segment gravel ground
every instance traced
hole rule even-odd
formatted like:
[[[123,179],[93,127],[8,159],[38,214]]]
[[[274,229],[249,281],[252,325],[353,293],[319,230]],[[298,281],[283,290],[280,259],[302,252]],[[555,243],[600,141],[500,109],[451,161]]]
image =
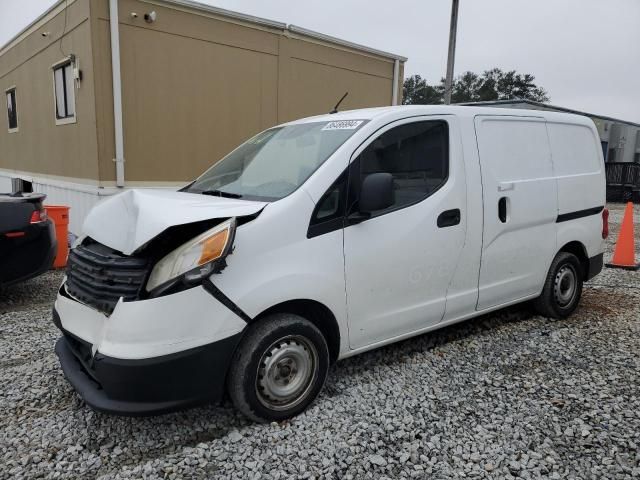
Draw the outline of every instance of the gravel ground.
[[[63,276],[56,271],[6,291],[0,301],[0,478],[6,478],[324,478],[571,478],[640,478],[640,273],[606,269],[585,290],[581,306],[569,320],[555,321],[533,315],[526,306],[512,308],[340,362],[333,367],[325,390],[312,408],[291,421],[261,425],[249,423],[229,406],[201,408],[153,418],[120,418],[94,413],[81,402],[64,379],[52,349],[58,333],[50,321],[50,303]],[[611,206],[612,234],[616,237],[623,207]]]

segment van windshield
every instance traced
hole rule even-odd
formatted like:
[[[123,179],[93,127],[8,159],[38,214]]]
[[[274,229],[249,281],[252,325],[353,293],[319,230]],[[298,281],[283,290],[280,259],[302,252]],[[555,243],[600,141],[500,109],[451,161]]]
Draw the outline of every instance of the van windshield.
[[[183,191],[221,196],[225,197],[272,201],[283,198],[297,189],[350,137],[365,124],[366,120],[345,120],[305,123],[273,128],[262,132],[241,145],[209,169]]]

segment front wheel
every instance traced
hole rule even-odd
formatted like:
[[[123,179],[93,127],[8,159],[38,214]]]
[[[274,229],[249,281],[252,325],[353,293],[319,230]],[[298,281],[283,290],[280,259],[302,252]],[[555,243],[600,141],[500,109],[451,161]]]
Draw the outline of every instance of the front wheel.
[[[256,421],[277,421],[293,417],[308,407],[316,398],[323,386],[326,379],[329,365],[329,354],[326,340],[320,331],[309,321],[297,315],[289,314],[275,314],[250,327],[236,352],[229,372],[227,384],[229,395],[235,407],[245,415]]]
[[[554,259],[549,270],[541,295],[533,303],[535,309],[542,315],[549,317],[558,319],[565,318],[572,314],[577,307],[580,301],[583,285],[583,272],[581,263],[575,255],[567,252],[560,252]]]

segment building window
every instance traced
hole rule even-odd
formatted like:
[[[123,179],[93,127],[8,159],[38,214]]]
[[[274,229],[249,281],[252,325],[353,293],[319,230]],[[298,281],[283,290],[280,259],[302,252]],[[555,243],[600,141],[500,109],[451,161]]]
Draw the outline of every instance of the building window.
[[[6,91],[7,104],[8,132],[14,132],[18,130],[17,108],[16,99],[16,88],[12,87]]]
[[[56,124],[75,123],[75,94],[73,74],[73,65],[71,61],[68,61],[54,66],[54,87]]]

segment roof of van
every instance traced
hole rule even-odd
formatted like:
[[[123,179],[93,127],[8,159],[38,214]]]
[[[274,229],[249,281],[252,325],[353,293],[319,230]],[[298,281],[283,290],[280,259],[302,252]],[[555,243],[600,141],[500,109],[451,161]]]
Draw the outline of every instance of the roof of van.
[[[454,115],[464,117],[474,117],[478,115],[496,115],[503,116],[544,118],[545,120],[559,122],[578,124],[592,126],[593,122],[590,118],[582,115],[549,111],[520,109],[516,108],[483,107],[458,105],[405,105],[401,106],[378,107],[343,111],[333,114],[325,114],[297,120],[289,123],[303,123],[315,121],[367,120],[377,119],[386,116],[396,116],[400,111],[410,116],[427,115]]]

